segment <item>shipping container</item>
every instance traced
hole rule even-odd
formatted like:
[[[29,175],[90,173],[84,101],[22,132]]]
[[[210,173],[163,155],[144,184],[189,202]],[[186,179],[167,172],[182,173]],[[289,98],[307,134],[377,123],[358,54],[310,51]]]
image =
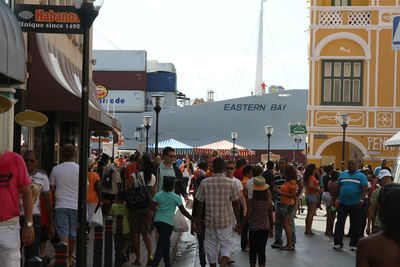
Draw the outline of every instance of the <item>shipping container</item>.
[[[176,73],[176,69],[173,63],[159,63],[158,61],[154,60],[151,60],[147,61],[147,71],[148,73],[159,72],[163,72]]]
[[[142,71],[138,72],[139,71],[93,71],[93,80],[96,85],[102,85],[110,90],[147,90],[147,73]]]
[[[99,100],[104,109],[110,113],[117,112],[144,112],[145,108],[145,91],[137,90],[108,90]]]
[[[150,111],[153,110],[152,99],[152,95],[159,94],[164,96],[165,97],[164,106],[166,108],[172,107],[176,107],[177,105],[177,93],[175,92],[165,92],[157,91],[159,92],[150,91],[146,91],[145,108],[146,111]]]
[[[140,50],[93,50],[93,59],[97,62],[93,67],[93,71],[146,71],[147,59],[147,52]]]
[[[177,90],[177,85],[176,74],[174,73],[156,72],[158,73],[147,73],[147,91],[173,92]]]

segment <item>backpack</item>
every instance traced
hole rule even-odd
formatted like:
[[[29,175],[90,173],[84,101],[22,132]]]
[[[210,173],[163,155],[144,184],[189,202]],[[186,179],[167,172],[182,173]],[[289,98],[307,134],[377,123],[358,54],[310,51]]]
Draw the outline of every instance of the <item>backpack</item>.
[[[131,209],[140,209],[145,208],[150,206],[152,202],[152,191],[151,193],[152,187],[150,186],[145,186],[143,179],[141,175],[139,175],[140,179],[138,179],[138,175],[139,174],[135,173],[135,177],[139,186],[135,188],[133,185],[130,189],[126,190],[125,197],[125,201],[127,206]]]
[[[114,172],[113,168],[109,168],[107,172],[105,172],[104,177],[102,182],[102,186],[107,188],[112,189],[113,181],[113,172]]]

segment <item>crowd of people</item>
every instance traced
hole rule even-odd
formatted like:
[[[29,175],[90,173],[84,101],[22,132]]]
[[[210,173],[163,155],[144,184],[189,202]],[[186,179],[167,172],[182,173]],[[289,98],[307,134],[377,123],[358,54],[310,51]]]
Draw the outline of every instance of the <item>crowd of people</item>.
[[[87,195],[88,235],[92,225],[102,225],[106,216],[114,216],[113,232],[116,233],[116,215],[123,215],[123,257],[127,261],[130,246],[135,254],[134,265],[141,265],[140,242],[142,237],[147,250],[147,266],[158,266],[163,258],[166,267],[171,266],[170,251],[170,237],[176,226],[175,218],[178,213],[192,221],[190,232],[198,239],[200,265],[225,266],[234,262],[234,231],[241,235],[240,242],[241,250],[248,251],[250,266],[263,266],[267,264],[266,250],[267,240],[271,238],[271,248],[292,252],[297,247],[295,217],[304,211],[303,202],[307,205],[307,214],[305,218],[305,235],[311,237],[316,235],[312,226],[316,211],[324,205],[326,212],[326,228],[324,234],[333,238],[335,250],[343,250],[346,218],[350,215],[349,246],[351,250],[357,250],[356,266],[399,266],[400,238],[400,217],[397,206],[400,199],[400,185],[394,184],[391,170],[384,161],[375,170],[359,161],[349,159],[346,171],[340,171],[332,165],[319,167],[312,163],[304,167],[300,164],[290,163],[284,157],[275,163],[271,161],[254,165],[243,159],[234,160],[220,157],[216,151],[211,158],[193,162],[189,156],[178,159],[173,148],[165,147],[161,156],[152,160],[146,155],[132,154],[129,159],[120,156],[114,160],[105,154],[97,156],[93,154],[88,160],[88,190]],[[68,244],[68,266],[72,266],[76,237],[79,177],[79,167],[76,163],[76,147],[67,143],[62,149],[63,162],[54,167],[49,176],[38,170],[38,157],[34,151],[27,151],[22,157],[15,153],[0,150],[0,201],[5,204],[0,213],[0,261],[7,266],[20,266],[20,237],[24,246],[25,263],[33,256],[45,257],[45,245],[48,239],[54,244],[60,240]],[[157,246],[153,256],[152,232],[156,234]],[[191,214],[185,207],[191,207],[191,201],[193,205]]]

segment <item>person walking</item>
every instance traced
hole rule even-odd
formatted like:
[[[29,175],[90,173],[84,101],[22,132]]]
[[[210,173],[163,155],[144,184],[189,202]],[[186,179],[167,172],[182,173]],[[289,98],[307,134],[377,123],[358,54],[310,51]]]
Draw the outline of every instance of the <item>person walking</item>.
[[[303,177],[304,183],[306,190],[307,215],[305,221],[305,235],[316,235],[312,231],[312,227],[313,217],[315,216],[316,210],[319,204],[319,196],[320,194],[319,189],[319,181],[315,178],[315,174],[317,171],[316,164],[310,164],[306,166],[306,168]]]
[[[253,176],[253,166],[251,165],[245,165],[243,169],[243,179],[242,183],[243,189],[243,193],[247,204],[249,199],[248,197],[247,182],[251,180]],[[248,223],[242,227],[241,232],[241,249],[244,251],[249,251],[248,232]],[[246,215],[241,209],[241,211],[241,221]]]
[[[336,171],[332,171],[331,174],[330,180],[328,183],[328,190],[330,194],[331,198],[328,208],[327,219],[327,223],[325,233],[325,235],[332,237],[334,236],[333,231],[334,226],[334,222],[336,218],[337,205],[337,201],[333,201],[335,198],[337,183],[337,181],[339,177],[339,173]]]
[[[88,178],[87,201],[87,211],[88,217],[87,221],[88,223],[88,227],[87,232],[90,233],[90,226],[92,223],[98,225],[103,225],[103,218],[100,210],[98,210],[103,204],[100,186],[100,176],[95,172],[93,170],[95,162],[92,158],[88,158]]]
[[[239,222],[239,203],[240,193],[237,186],[233,180],[226,177],[223,173],[225,168],[225,164],[223,158],[214,158],[212,165],[214,173],[211,177],[203,180],[195,197],[199,202],[199,210],[196,217],[200,220],[202,216],[204,206],[205,204],[205,249],[208,261],[211,267],[216,267],[218,256],[218,251],[220,251],[222,257],[220,266],[225,267],[232,252],[234,251],[232,238],[233,234],[232,230],[233,226],[232,211],[232,207],[237,222]],[[236,224],[235,229],[238,228]]]
[[[0,149],[0,202],[3,206],[0,210],[0,262],[2,266],[20,266],[21,260],[20,245],[21,245],[19,220],[20,212],[20,204],[19,199],[21,194],[24,213],[24,223],[21,234],[22,241],[25,246],[29,246],[35,241],[35,233],[33,227],[33,206],[32,195],[30,187],[31,182],[23,159],[19,154]]]
[[[251,267],[255,267],[258,259],[259,266],[262,267],[266,265],[266,256],[265,251],[268,237],[273,237],[273,226],[272,203],[272,193],[268,190],[269,186],[263,177],[258,176],[254,179],[254,183],[252,184],[253,192],[253,198],[248,201],[248,211],[240,225],[240,231],[243,235],[243,228],[248,224],[249,232],[249,238],[250,248],[249,259]]]
[[[24,246],[24,257],[25,259],[24,266],[28,266],[28,260],[36,256],[40,256],[40,242],[42,234],[41,219],[41,213],[40,196],[44,197],[43,198],[43,203],[45,211],[48,215],[48,220],[49,224],[48,226],[50,237],[54,237],[53,208],[50,199],[50,190],[49,179],[46,174],[41,172],[37,169],[38,161],[36,153],[32,150],[25,151],[24,158],[23,156],[26,166],[31,182],[31,186],[32,194],[34,203],[33,206],[33,220],[35,235],[35,240],[31,246]],[[20,223],[23,228],[25,222],[24,217],[24,211],[25,210],[21,209]]]
[[[279,208],[281,212],[283,221],[283,227],[285,231],[287,239],[287,245],[282,247],[279,249],[286,250],[294,250],[295,248],[293,241],[293,229],[291,225],[291,216],[295,206],[296,194],[298,187],[296,180],[297,180],[297,169],[292,165],[287,165],[284,170],[284,176],[286,181],[281,187],[276,190],[281,195],[281,199],[279,204]]]
[[[348,171],[342,172],[339,177],[337,184],[337,193],[334,198],[338,197],[337,221],[335,226],[334,239],[334,249],[338,250],[343,248],[343,243],[344,229],[346,218],[350,213],[350,233],[351,237],[350,242],[350,250],[356,250],[358,241],[360,236],[361,217],[364,199],[367,192],[367,187],[368,183],[365,175],[357,171],[357,163],[353,160],[348,160]]]
[[[171,267],[170,258],[170,237],[172,233],[174,224],[174,215],[177,206],[181,213],[186,217],[197,224],[198,220],[189,214],[183,206],[182,202],[181,197],[174,193],[173,194],[175,179],[173,176],[165,176],[163,182],[163,190],[157,193],[154,198],[152,208],[155,211],[154,222],[155,227],[159,235],[157,246],[154,258],[151,265],[153,267],[157,267],[163,257],[164,263],[166,267]]]
[[[152,253],[152,243],[150,234],[151,232],[151,226],[153,214],[151,210],[151,201],[148,207],[133,209],[129,209],[129,218],[131,227],[131,231],[133,235],[133,240],[134,250],[136,257],[134,265],[141,265],[140,258],[141,260],[140,249],[140,235],[142,235],[146,248],[147,248],[148,258],[147,266],[151,266],[152,260],[153,260]],[[144,155],[137,158],[136,163],[136,168],[139,172],[133,172],[127,181],[127,189],[133,188],[137,188],[140,186],[145,186],[147,191],[151,193],[151,198],[153,198],[156,193],[157,187],[156,179],[152,172],[152,165],[151,161],[149,157]]]
[[[50,175],[50,188],[52,193],[55,198],[55,205],[54,214],[55,228],[57,235],[64,243],[68,244],[67,259],[67,266],[72,266],[72,255],[75,249],[76,241],[77,216],[78,202],[79,176],[79,165],[74,162],[76,154],[76,147],[72,144],[65,144],[62,149],[62,156],[63,162],[60,164],[54,167]]]
[[[361,239],[358,245],[356,259],[356,267],[390,266],[400,266],[400,227],[399,229],[400,221],[398,203],[400,203],[400,185],[395,183],[388,183],[383,186],[379,193],[378,200],[378,204],[379,208],[378,215],[381,220],[383,231],[365,238]]]

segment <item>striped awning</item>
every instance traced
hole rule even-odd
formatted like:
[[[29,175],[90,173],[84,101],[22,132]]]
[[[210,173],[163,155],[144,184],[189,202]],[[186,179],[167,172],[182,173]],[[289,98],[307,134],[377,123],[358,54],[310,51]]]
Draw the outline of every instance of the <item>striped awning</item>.
[[[218,151],[220,156],[232,155],[231,150],[233,147],[233,143],[226,140],[221,141],[209,144],[194,148],[194,153],[211,155],[214,150]],[[236,155],[241,156],[250,156],[255,154],[255,152],[249,149],[243,147],[239,145],[235,144],[235,150],[236,150],[238,154]]]
[[[170,139],[168,140],[160,141],[158,144],[158,149],[160,154],[162,150],[162,149],[166,147],[171,147],[175,149],[176,154],[180,155],[184,155],[189,154],[189,155],[193,154],[193,147],[190,146],[174,139]],[[156,149],[155,148],[155,144],[151,144],[153,145],[149,145],[149,149],[152,150]]]

